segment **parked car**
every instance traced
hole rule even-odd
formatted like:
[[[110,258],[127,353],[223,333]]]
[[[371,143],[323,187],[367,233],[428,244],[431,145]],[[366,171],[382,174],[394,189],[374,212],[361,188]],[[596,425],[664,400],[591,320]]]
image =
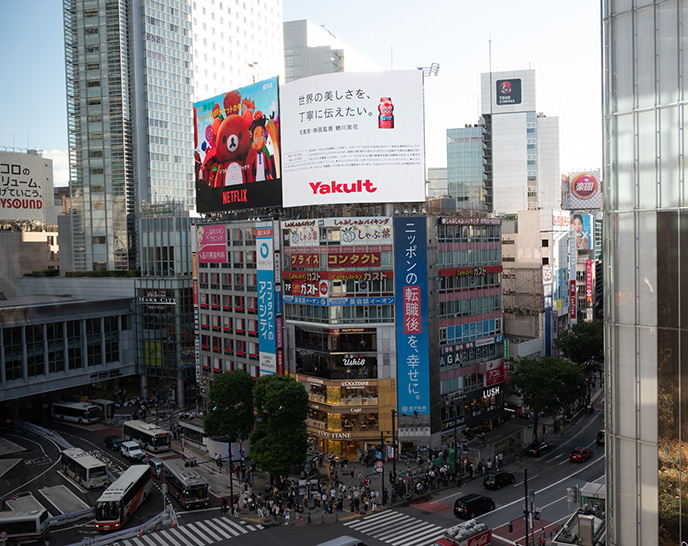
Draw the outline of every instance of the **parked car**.
[[[121,453],[126,457],[132,460],[137,461],[143,461],[145,458],[145,454],[142,450],[138,443],[134,441],[128,441],[122,442],[121,449]]]
[[[525,449],[525,453],[530,456],[538,457],[547,452],[554,450],[554,445],[544,441],[542,442],[533,442]]]
[[[593,452],[590,449],[578,447],[571,451],[569,457],[570,461],[575,462],[584,462],[589,459],[593,456]]]
[[[483,487],[490,489],[499,489],[504,486],[515,483],[515,477],[513,473],[507,472],[499,472],[495,473],[490,473],[485,475],[483,482]]]
[[[459,498],[455,501],[454,508],[454,515],[466,519],[472,519],[477,516],[481,515],[495,509],[495,504],[493,500],[482,495],[474,494],[470,494]]]
[[[604,446],[605,442],[605,429],[598,431],[596,439],[596,444],[600,446]]]
[[[111,435],[104,438],[104,445],[109,448],[115,451],[121,450],[122,438],[116,435]]]

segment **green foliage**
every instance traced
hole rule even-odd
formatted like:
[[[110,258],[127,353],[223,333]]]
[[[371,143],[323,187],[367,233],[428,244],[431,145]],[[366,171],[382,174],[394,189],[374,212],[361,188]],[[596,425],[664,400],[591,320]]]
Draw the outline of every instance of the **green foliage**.
[[[253,389],[256,382],[251,375],[243,371],[234,371],[234,372],[217,376],[212,382],[209,393],[210,400],[208,413],[204,416],[204,428],[206,435],[214,437],[226,437],[231,441],[235,441],[239,438],[247,439],[253,428],[254,423],[253,402]]]
[[[517,362],[515,370],[511,372],[510,382],[523,398],[523,403],[535,413],[535,431],[537,435],[537,416],[541,413],[548,416],[553,416],[584,398],[588,389],[584,367],[561,357],[545,357],[540,360],[521,359]]]
[[[24,277],[32,277],[36,278],[51,277],[56,277],[60,275],[59,269],[55,269],[51,270],[39,270],[33,271],[29,273],[24,274]]]
[[[308,438],[305,420],[309,414],[308,395],[303,385],[288,376],[266,375],[258,379],[253,390],[253,396],[257,416],[255,428],[251,436],[250,458],[255,461],[257,466],[275,476],[283,476],[288,474],[291,466],[302,464],[306,458]]]
[[[591,322],[581,321],[573,326],[572,331],[561,332],[555,342],[556,347],[560,350],[565,357],[572,361],[580,364],[587,363],[593,360],[599,363],[604,362],[604,325],[603,321],[599,319]]]

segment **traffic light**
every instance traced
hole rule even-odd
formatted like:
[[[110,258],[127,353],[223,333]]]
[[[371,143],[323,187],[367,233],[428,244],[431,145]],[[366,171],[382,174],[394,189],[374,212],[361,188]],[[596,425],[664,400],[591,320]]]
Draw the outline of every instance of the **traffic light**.
[[[513,532],[513,522],[509,522],[508,527],[508,532],[511,533]]]

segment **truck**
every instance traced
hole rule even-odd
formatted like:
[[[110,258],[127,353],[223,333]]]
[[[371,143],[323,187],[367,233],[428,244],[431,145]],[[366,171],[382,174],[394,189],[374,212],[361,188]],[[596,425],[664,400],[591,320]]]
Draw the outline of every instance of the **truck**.
[[[480,523],[475,520],[469,520],[445,530],[443,537],[438,539],[433,546],[491,546],[491,528],[484,523]]]

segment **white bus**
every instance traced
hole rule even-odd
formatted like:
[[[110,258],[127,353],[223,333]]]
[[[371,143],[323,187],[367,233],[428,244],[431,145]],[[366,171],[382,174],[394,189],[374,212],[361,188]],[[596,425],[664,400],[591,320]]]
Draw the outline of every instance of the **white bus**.
[[[123,422],[122,429],[122,433],[124,440],[135,440],[140,444],[142,449],[153,452],[165,451],[171,449],[172,433],[153,424],[138,420],[131,420]]]
[[[53,419],[58,419],[62,421],[68,421],[82,423],[92,423],[100,420],[101,411],[99,407],[93,404],[82,402],[54,402],[52,405],[52,415]]]
[[[96,503],[95,510],[95,525],[97,530],[112,530],[121,528],[134,513],[143,501],[148,497],[152,484],[152,473],[150,465],[133,465],[126,470],[117,480],[106,489]]]
[[[169,486],[168,489],[170,496],[175,499],[186,509],[201,507],[207,507],[209,504],[208,483],[193,469],[186,467],[182,459],[176,458],[174,459],[166,459],[162,461],[162,465],[161,476]]]
[[[91,403],[98,406],[101,410],[101,420],[109,424],[113,422],[116,406],[115,402],[110,400],[102,399],[92,399]]]
[[[73,448],[62,451],[61,458],[62,468],[65,473],[80,485],[89,489],[101,487],[105,486],[107,481],[107,465],[95,457],[78,448]]]
[[[6,533],[6,537],[3,542],[7,541],[8,544],[37,542],[45,537],[48,531],[48,524],[49,514],[46,509],[37,509],[28,511],[4,511],[0,512],[0,533]]]

